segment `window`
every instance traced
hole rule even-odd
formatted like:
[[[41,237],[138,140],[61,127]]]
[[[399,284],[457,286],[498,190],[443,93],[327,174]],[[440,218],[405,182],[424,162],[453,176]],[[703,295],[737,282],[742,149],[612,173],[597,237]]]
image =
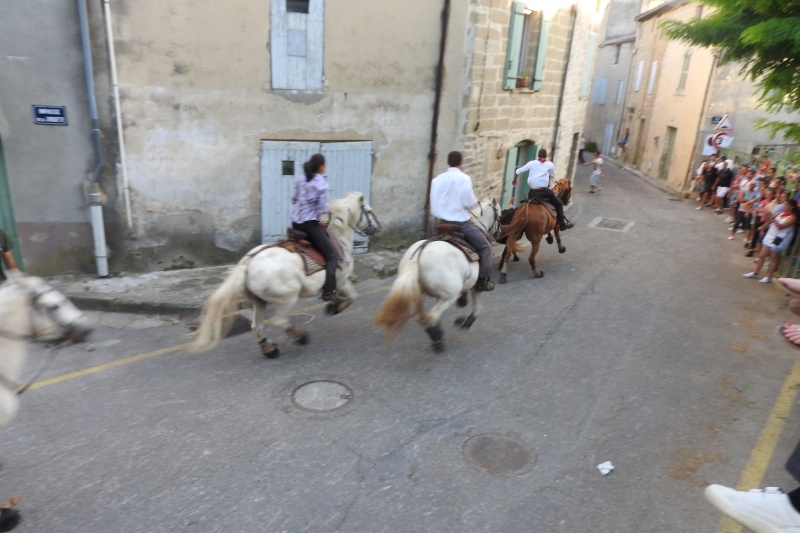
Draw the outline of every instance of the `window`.
[[[638,65],[634,88],[634,91],[637,92],[640,90],[642,76],[643,72],[643,68],[644,62],[645,61],[641,60]]]
[[[618,82],[615,100],[615,104],[619,105],[620,104],[622,103],[624,96],[624,80],[619,80]]]
[[[652,94],[654,90],[657,71],[658,65],[658,61],[654,61],[651,66],[650,78],[648,85],[647,94]]]
[[[322,90],[323,83],[324,0],[273,0],[270,4],[270,40],[272,89],[291,89],[311,91]]]
[[[676,92],[680,94],[684,94],[689,70],[692,52],[692,49],[687,49],[685,52],[678,85]]]
[[[521,86],[517,81],[521,78],[528,78],[530,82],[530,88],[536,91],[541,89],[544,73],[546,51],[550,25],[550,20],[545,17],[542,11],[533,11],[521,2],[513,2],[512,7],[511,19],[509,27],[509,39],[506,60],[505,78],[503,86],[505,90]]]
[[[592,103],[595,104],[601,105],[605,104],[606,98],[607,88],[608,82],[608,78],[604,77],[595,78],[592,96]]]

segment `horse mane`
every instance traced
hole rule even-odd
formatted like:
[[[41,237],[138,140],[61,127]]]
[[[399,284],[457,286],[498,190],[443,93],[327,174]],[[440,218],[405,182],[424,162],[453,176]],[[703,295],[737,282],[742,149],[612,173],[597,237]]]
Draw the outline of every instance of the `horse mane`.
[[[565,206],[569,203],[571,196],[572,188],[572,184],[570,178],[562,178],[557,180],[553,187],[553,191],[555,195],[559,197]]]
[[[359,201],[362,193],[354,192],[350,192],[345,197],[331,201],[331,218],[327,228],[339,233],[353,226],[360,210]]]

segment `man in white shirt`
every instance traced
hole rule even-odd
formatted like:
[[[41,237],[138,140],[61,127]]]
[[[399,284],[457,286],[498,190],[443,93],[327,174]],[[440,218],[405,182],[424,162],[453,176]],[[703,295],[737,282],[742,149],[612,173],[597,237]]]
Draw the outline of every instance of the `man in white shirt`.
[[[547,160],[547,151],[541,148],[538,153],[538,159],[529,162],[525,165],[516,169],[515,173],[518,177],[523,172],[528,171],[528,183],[530,187],[529,199],[537,195],[545,196],[550,203],[555,207],[557,214],[557,222],[561,231],[572,228],[572,223],[567,223],[564,218],[563,209],[563,202],[549,188],[550,178],[555,176],[554,164]],[[516,184],[516,180],[512,183]]]
[[[491,278],[491,264],[492,254],[491,245],[481,231],[471,223],[469,209],[476,205],[478,201],[474,193],[471,178],[460,170],[462,163],[462,156],[460,152],[454,151],[448,154],[448,170],[434,178],[431,183],[430,202],[432,214],[443,222],[450,222],[458,225],[458,231],[465,235],[465,240],[477,250],[479,257],[479,268],[478,279],[474,288],[477,292],[491,291],[495,288]]]

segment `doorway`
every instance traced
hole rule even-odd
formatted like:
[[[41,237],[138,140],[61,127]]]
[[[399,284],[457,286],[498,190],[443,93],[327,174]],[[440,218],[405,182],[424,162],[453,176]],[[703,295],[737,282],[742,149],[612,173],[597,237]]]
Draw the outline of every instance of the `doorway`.
[[[313,154],[320,153],[324,155],[326,160],[326,173],[329,184],[329,196],[331,200],[344,197],[347,193],[355,191],[363,193],[368,202],[370,201],[372,162],[372,141],[346,142],[261,141],[261,197],[262,243],[270,244],[286,237],[286,227],[291,225],[291,197],[293,193],[295,177],[303,173],[303,165]],[[368,249],[368,237],[355,233],[354,253],[365,253]]]
[[[529,141],[523,141],[508,150],[504,175],[501,203],[502,208],[517,207],[522,199],[526,199],[530,188],[527,181],[527,172],[521,174],[516,181],[516,185],[513,184],[516,176],[515,171],[516,167],[524,166],[527,162],[536,158],[538,151],[538,146]]]
[[[7,177],[2,141],[0,138],[0,229],[3,229],[11,239],[13,247],[12,252],[19,268],[24,271],[24,266],[18,233],[17,230],[10,190]]]

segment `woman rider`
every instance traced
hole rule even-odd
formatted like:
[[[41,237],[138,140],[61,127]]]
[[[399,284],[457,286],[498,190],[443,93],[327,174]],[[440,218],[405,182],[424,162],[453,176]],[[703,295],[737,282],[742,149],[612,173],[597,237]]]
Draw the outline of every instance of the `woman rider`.
[[[348,300],[336,292],[336,273],[339,257],[326,230],[320,225],[320,219],[323,214],[330,212],[330,206],[328,196],[329,185],[327,179],[324,175],[325,169],[325,157],[321,154],[315,154],[303,165],[304,174],[297,177],[292,198],[293,209],[291,215],[292,227],[307,234],[309,242],[322,254],[326,261],[325,270],[326,275],[322,290],[322,300],[330,302],[338,313],[340,306]]]

